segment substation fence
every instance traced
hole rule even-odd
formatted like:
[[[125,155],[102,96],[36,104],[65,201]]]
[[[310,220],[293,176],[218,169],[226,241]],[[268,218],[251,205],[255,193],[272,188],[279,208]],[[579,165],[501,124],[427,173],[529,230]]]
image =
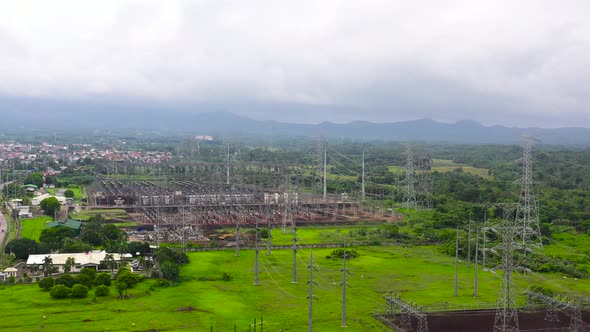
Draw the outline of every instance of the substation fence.
[[[461,304],[441,303],[437,303],[435,304],[426,306],[422,306],[422,311],[430,313],[450,311],[459,312],[465,311],[486,310],[494,310],[498,307],[496,303],[480,303],[468,305]]]

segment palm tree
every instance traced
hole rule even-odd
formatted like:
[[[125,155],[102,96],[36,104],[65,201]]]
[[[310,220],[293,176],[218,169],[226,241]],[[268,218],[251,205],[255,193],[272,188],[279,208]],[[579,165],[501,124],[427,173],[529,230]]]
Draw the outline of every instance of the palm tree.
[[[50,276],[53,272],[54,267],[52,258],[50,256],[46,256],[43,260],[43,272],[45,277]]]
[[[116,265],[115,259],[113,254],[110,253],[105,255],[104,262],[107,267],[107,268],[111,268],[111,271],[112,273]]]
[[[70,273],[72,268],[75,264],[75,258],[73,257],[68,257],[64,265],[64,272],[66,273]]]

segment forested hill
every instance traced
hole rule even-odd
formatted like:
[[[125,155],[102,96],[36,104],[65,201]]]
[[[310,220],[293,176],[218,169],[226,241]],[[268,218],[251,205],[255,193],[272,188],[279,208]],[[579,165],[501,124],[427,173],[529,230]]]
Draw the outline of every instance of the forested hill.
[[[17,100],[10,102],[0,99],[0,131],[19,132],[25,130],[86,130],[90,129],[107,130],[157,130],[164,134],[226,135],[235,134],[293,137],[317,137],[321,135],[330,138],[346,138],[366,140],[409,141],[477,144],[514,144],[524,135],[534,136],[545,144],[590,146],[590,129],[581,127],[549,129],[539,128],[523,128],[496,126],[485,126],[473,121],[462,121],[451,124],[427,119],[392,123],[375,123],[359,121],[342,124],[327,122],[316,124],[300,124],[269,121],[260,121],[226,112],[218,111],[212,107],[187,108],[179,109],[175,108],[167,109],[162,106],[126,106],[119,104],[92,104],[51,102],[39,103]],[[582,122],[581,126],[589,125]]]

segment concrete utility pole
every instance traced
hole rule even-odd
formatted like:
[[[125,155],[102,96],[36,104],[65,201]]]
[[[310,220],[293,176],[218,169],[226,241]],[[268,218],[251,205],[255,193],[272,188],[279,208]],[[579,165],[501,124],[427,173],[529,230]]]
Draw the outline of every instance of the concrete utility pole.
[[[237,257],[239,257],[239,225],[240,217],[242,216],[238,216],[238,217],[236,220],[236,238],[235,255]]]
[[[258,220],[256,223],[255,246],[255,277],[254,284],[255,286],[259,285],[259,257],[258,238]]]
[[[479,244],[479,239],[478,234],[479,236],[479,231],[477,227],[476,229],[476,235],[475,242],[476,240],[475,246],[476,244],[475,255],[475,274],[474,293],[474,298],[477,298],[478,296],[478,262],[478,251],[479,247],[478,242]]]
[[[346,320],[346,298],[347,276],[347,272],[349,275],[349,271],[347,270],[346,263],[347,257],[346,244],[344,244],[343,264],[343,268],[341,271],[343,272],[342,291],[342,322],[341,327],[347,327]]]
[[[292,283],[297,283],[297,249],[296,228],[295,221],[293,221],[293,269],[293,276]]]
[[[482,242],[483,246],[482,255],[482,267],[483,271],[486,271],[486,240],[487,242],[486,236],[486,232],[487,214],[487,210],[484,214],[484,218],[482,232]]]
[[[267,240],[267,254],[270,255],[271,255],[271,243],[272,245],[271,238],[271,223],[270,216],[269,216],[268,221],[268,227],[267,231],[268,235]],[[270,215],[270,205],[269,207],[269,215]]]
[[[455,289],[454,296],[457,297],[458,297],[458,265],[459,257],[458,259],[459,247],[459,229],[457,226],[456,235],[456,241],[455,260]]]
[[[467,243],[468,247],[467,252],[467,265],[469,269],[471,266],[471,223],[472,221],[471,214],[470,212],[470,217],[468,225],[468,239]]]
[[[361,203],[364,203],[365,201],[365,150],[363,147],[362,158],[362,165],[361,192]]]
[[[230,152],[229,141],[226,145],[226,184],[230,185]]]
[[[313,251],[310,250],[310,264],[309,268],[310,272],[309,289],[309,293],[308,297],[309,301],[308,316],[308,332],[312,332],[313,328],[312,329],[313,323]]]
[[[323,143],[324,152],[323,165],[323,198],[325,204],[327,201],[327,149],[325,141]]]

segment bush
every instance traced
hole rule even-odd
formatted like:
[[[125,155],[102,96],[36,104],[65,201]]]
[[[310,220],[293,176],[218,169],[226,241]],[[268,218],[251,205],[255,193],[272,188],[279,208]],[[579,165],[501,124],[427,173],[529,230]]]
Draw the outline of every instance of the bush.
[[[96,278],[97,274],[97,273],[96,269],[92,268],[85,267],[80,271],[80,275],[87,275],[93,280]]]
[[[51,277],[45,277],[47,278],[43,278],[40,282],[39,280],[39,287],[43,289],[44,291],[48,291],[54,286],[55,282],[53,278]]]
[[[68,287],[62,284],[54,285],[50,292],[51,297],[55,298],[56,299],[60,299],[68,297],[71,294],[72,290]]]
[[[92,288],[94,281],[94,280],[90,275],[86,274],[79,274],[75,279],[75,283],[78,284],[86,286],[88,288]]]
[[[111,284],[111,274],[106,272],[102,272],[95,277],[94,281],[94,285],[98,286],[101,285],[110,286]]]
[[[180,269],[179,265],[170,261],[166,261],[161,265],[160,269],[164,278],[171,281],[176,281],[179,279],[180,273]]]
[[[109,295],[110,289],[108,286],[104,285],[100,285],[96,287],[95,291],[95,295],[99,297],[103,297]]]
[[[76,278],[70,274],[63,274],[63,275],[56,279],[55,284],[58,285],[63,285],[69,288],[73,287],[74,284],[76,284]]]
[[[87,286],[80,284],[75,284],[72,289],[72,294],[71,292],[72,297],[77,298],[84,298],[87,296],[89,288]]]

